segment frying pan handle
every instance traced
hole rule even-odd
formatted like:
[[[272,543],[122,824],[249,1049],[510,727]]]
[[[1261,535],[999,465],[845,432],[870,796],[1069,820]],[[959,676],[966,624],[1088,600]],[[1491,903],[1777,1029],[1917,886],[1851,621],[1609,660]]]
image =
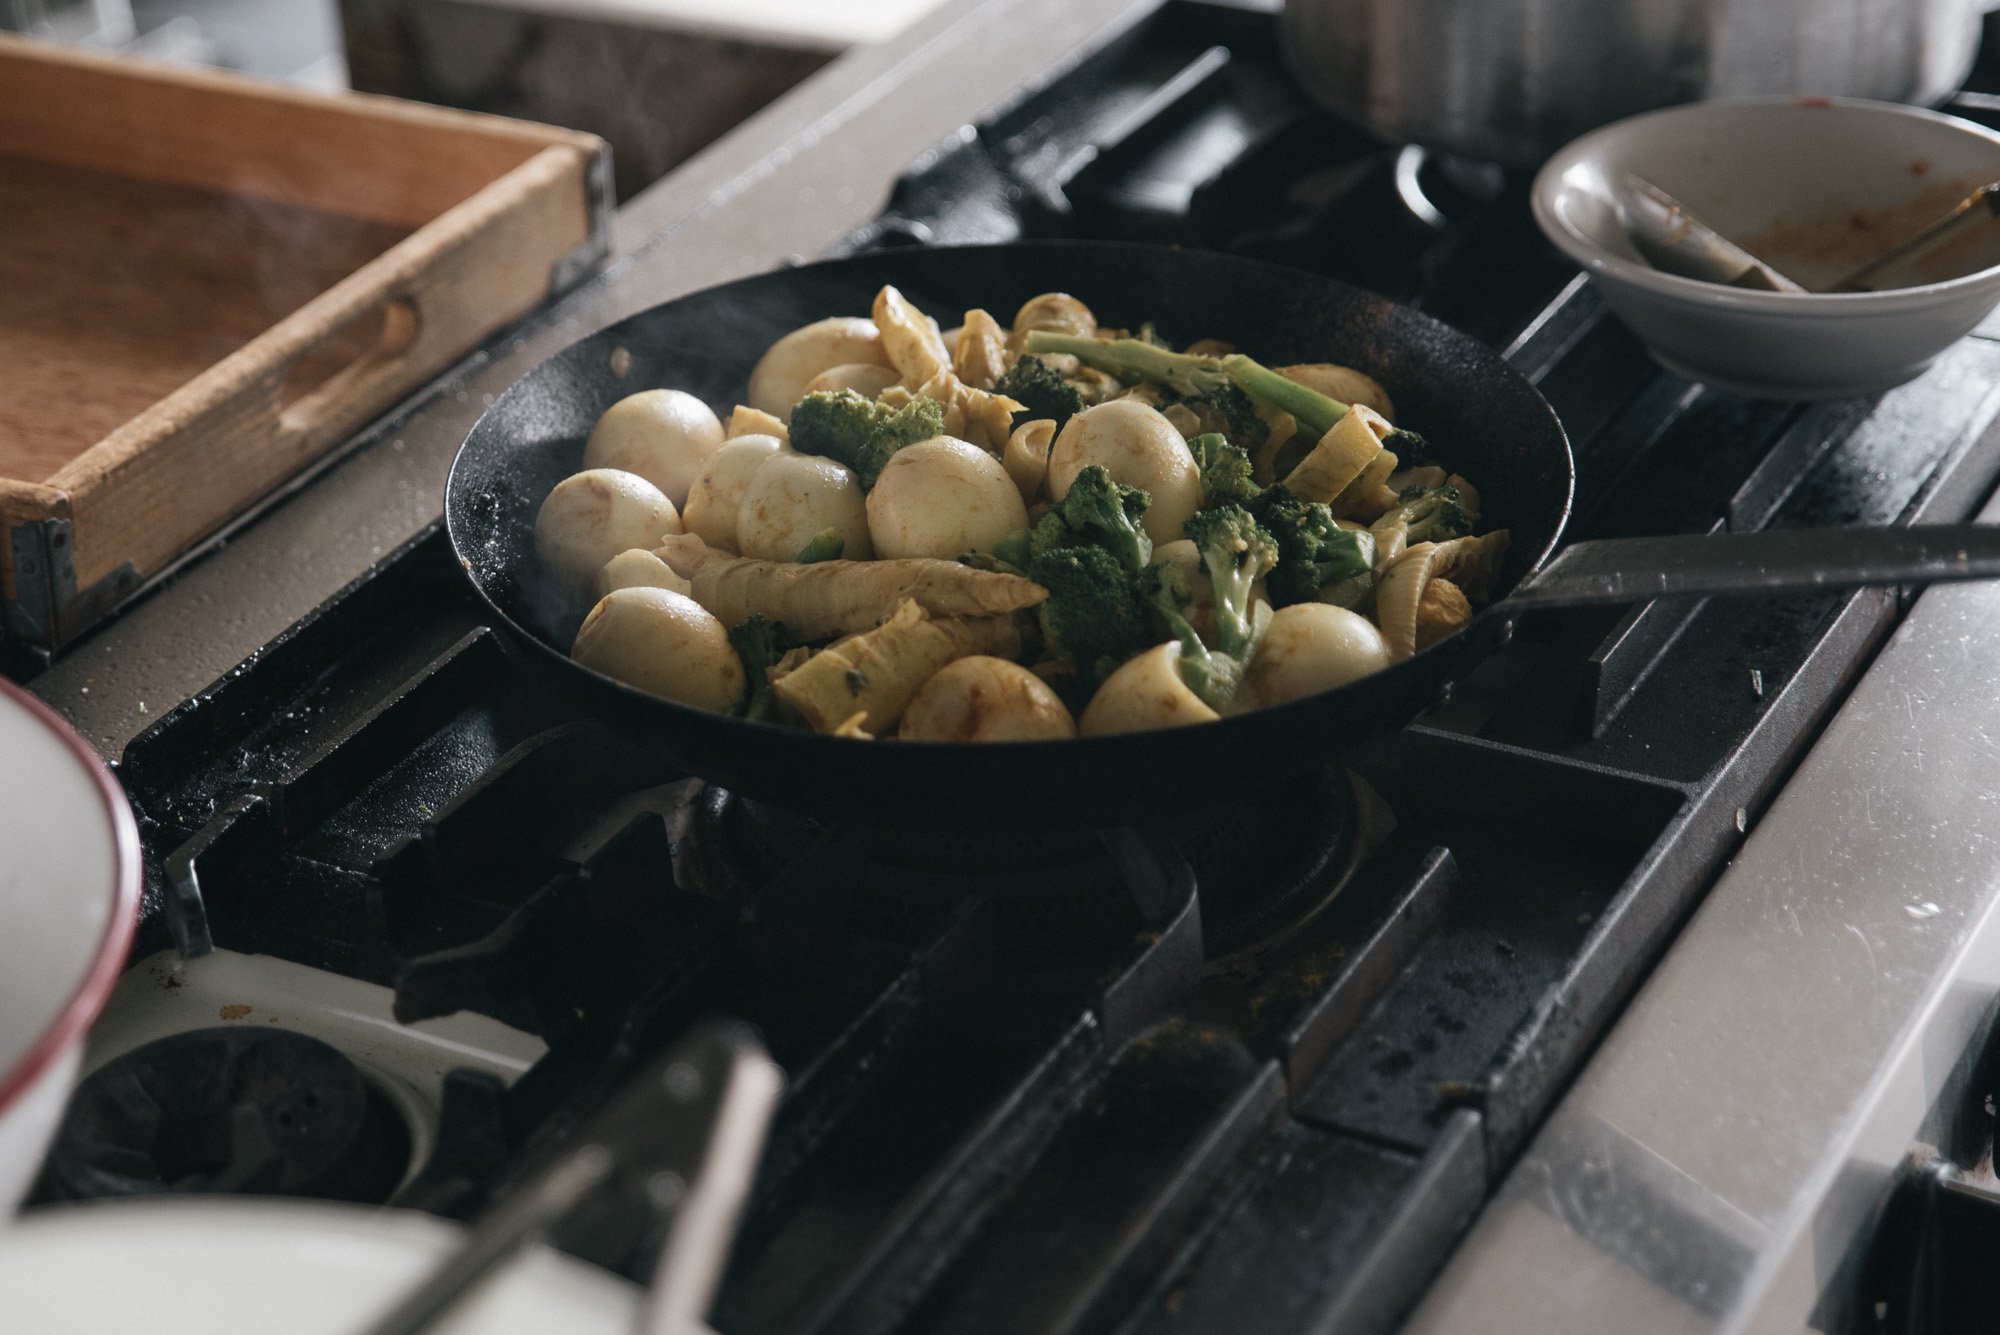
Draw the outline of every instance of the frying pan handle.
[[[1585,541],[1571,544],[1505,599],[1508,610],[1554,609],[1630,603],[1657,598],[1792,593],[2000,578],[2000,525],[1961,524],[1886,528],[1806,529]]]

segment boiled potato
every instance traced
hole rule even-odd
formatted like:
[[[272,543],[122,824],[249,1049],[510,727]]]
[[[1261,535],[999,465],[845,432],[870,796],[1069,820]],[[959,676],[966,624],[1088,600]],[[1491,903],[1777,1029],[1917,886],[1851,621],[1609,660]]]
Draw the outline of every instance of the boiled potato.
[[[723,426],[709,406],[694,396],[679,390],[655,389],[634,394],[612,405],[599,419],[587,440],[583,460],[586,468],[617,468],[645,477],[678,507],[684,506],[693,483],[724,439]]]
[[[654,547],[663,537],[684,532],[681,519],[674,505],[656,486],[634,473],[601,467],[580,472],[558,483],[541,505],[535,524],[535,548],[544,565],[573,586],[587,587],[609,559],[629,549]]]
[[[674,571],[652,551],[644,549],[632,549],[614,556],[600,570],[595,579],[596,593],[600,598],[620,588],[635,587],[659,587],[685,594],[691,594],[692,584]]]
[[[775,436],[750,434],[730,438],[714,453],[690,491],[683,518],[688,531],[701,538],[709,547],[728,552],[738,552],[737,530],[739,507],[754,475],[762,465],[785,448]]]
[[[794,330],[774,342],[755,365],[748,382],[748,405],[789,423],[791,410],[814,377],[834,367],[858,363],[890,365],[876,324],[870,319],[854,317],[829,317]]]
[[[668,589],[639,587],[619,589],[602,598],[585,618],[572,649],[572,658],[582,665],[657,696],[716,712],[733,710],[745,696],[746,676],[721,622],[688,597]]]
[[[892,455],[866,499],[867,526],[877,554],[886,558],[929,557],[952,559],[971,550],[988,550],[1001,539],[1027,527],[1028,514],[1018,489],[1001,462],[972,443],[941,435],[906,447]]]
[[[1248,706],[1258,708],[1281,704],[1347,684],[1390,666],[1390,654],[1382,634],[1370,620],[1346,608],[1309,601],[1281,608],[1273,615],[1246,673],[1243,690]]]
[[[1079,722],[1079,735],[1087,737],[1137,732],[1216,721],[1220,716],[1186,686],[1179,672],[1180,642],[1171,640],[1129,660],[1110,675],[1088,703]]]
[[[868,514],[861,483],[851,470],[832,459],[781,451],[767,459],[756,471],[744,493],[736,517],[736,537],[744,556],[783,562],[795,561],[802,549],[821,532],[831,529],[845,541],[841,556],[852,561],[872,557]]]
[[[830,368],[815,376],[805,387],[805,393],[852,390],[870,399],[876,398],[885,390],[898,383],[900,378],[894,370],[884,366],[865,363],[849,363]]]
[[[1118,399],[1082,410],[1071,417],[1057,436],[1049,460],[1047,487],[1051,499],[1062,499],[1077,475],[1088,465],[1102,465],[1114,481],[1146,490],[1152,498],[1142,524],[1155,544],[1182,538],[1185,522],[1201,505],[1199,472],[1181,434],[1156,409],[1133,399]]]
[[[978,654],[957,660],[934,674],[905,709],[897,736],[907,740],[964,742],[1064,739],[1076,736],[1076,725],[1068,710],[1047,683],[1028,669],[1003,658]]]

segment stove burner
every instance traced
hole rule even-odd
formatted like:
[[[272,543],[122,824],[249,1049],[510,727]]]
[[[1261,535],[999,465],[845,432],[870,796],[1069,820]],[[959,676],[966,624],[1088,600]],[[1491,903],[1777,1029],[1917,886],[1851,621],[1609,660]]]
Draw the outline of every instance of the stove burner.
[[[389,1198],[409,1166],[410,1134],[386,1099],[339,1050],[317,1039],[280,1029],[217,1027],[186,1032],[149,1043],[109,1063],[80,1083],[44,1169],[38,1199],[64,1200],[180,1193],[241,1193],[298,1196],[373,1203]]]
[[[997,912],[1024,928],[1099,935],[1149,925],[1143,887],[1134,887],[1112,841],[1092,831],[990,838],[914,828],[837,828],[709,786],[694,793],[687,840],[677,848],[677,873],[689,887],[735,903],[756,899],[772,887],[839,908],[841,919],[883,936],[899,938],[928,931],[953,904],[969,896],[985,896]],[[1329,770],[1271,793],[1186,818],[1156,832],[1185,858],[1199,886],[1204,934],[1211,954],[1228,953],[1295,926],[1331,898],[1353,863],[1362,791],[1345,771]]]

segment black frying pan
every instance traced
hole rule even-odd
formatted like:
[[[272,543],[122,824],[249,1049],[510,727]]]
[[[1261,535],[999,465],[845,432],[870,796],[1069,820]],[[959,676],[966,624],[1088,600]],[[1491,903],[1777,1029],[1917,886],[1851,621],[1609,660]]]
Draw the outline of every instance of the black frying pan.
[[[1538,580],[1569,514],[1574,468],[1562,426],[1540,394],[1491,350],[1447,326],[1351,286],[1292,269],[1214,254],[1114,243],[1052,242],[890,252],[784,270],[701,291],[643,312],[571,346],[513,384],[476,423],[452,467],[445,502],[450,539],[477,589],[557,689],[615,729],[734,791],[831,818],[1022,830],[1107,825],[1169,817],[1325,763],[1368,734],[1398,728],[1437,702],[1449,684],[1504,641],[1514,613],[1527,602],[1562,605],[1741,587],[1810,587],[2000,573],[2000,542],[1981,529],[1967,563],[1955,561],[1967,535],[1955,529],[1917,572],[1906,531],[1885,531],[1888,549],[1859,552],[1854,534],[1772,535],[1786,550],[1734,552],[1717,539],[1576,544]],[[557,593],[533,554],[532,525],[543,497],[580,465],[583,443],[596,418],[617,399],[649,386],[687,389],[727,415],[761,352],[786,331],[831,314],[866,314],[880,285],[890,283],[949,326],[963,310],[983,306],[1004,321],[1031,295],[1057,289],[1080,296],[1108,327],[1154,321],[1171,339],[1222,338],[1271,365],[1326,360],[1359,368],[1386,386],[1402,423],[1431,437],[1442,457],[1480,489],[1483,527],[1511,529],[1512,543],[1495,595],[1519,589],[1522,598],[1492,607],[1459,634],[1383,672],[1308,699],[1191,728],[1055,743],[926,744],[840,739],[708,713],[645,694],[574,664],[565,655],[587,606]],[[1838,557],[1871,558],[1865,569],[1833,572]],[[622,377],[612,368],[618,349],[630,356]]]

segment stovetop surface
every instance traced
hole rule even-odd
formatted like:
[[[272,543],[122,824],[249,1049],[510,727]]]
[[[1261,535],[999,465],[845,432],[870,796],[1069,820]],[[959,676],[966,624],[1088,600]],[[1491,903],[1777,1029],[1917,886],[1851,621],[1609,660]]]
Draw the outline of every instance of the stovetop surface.
[[[1354,755],[1301,803],[1334,832],[1262,866],[1278,906],[1230,881],[1243,842],[1168,829],[1110,833],[1088,884],[1057,894],[951,894],[900,851],[734,805],[546,698],[481,611],[434,529],[131,743],[121,769],[146,834],[148,891],[138,959],[170,952],[266,955],[392,989],[399,1020],[473,1011],[547,1046],[516,1079],[488,1073],[446,1091],[436,1155],[393,1191],[400,1204],[473,1215],[603,1099],[623,1074],[707,1013],[752,1021],[793,1081],[714,1320],[723,1331],[1381,1329],[1407,1308],[1900,613],[1892,592],[1639,608],[1534,621],[1426,722]],[[1349,277],[1416,304],[1504,349],[1561,413],[1579,457],[1575,537],[1964,518],[1991,487],[2000,459],[1980,438],[2000,410],[2000,343],[1968,338],[1915,383],[1878,398],[1797,407],[1690,387],[1658,370],[1531,225],[1518,178],[1371,144],[1300,102],[1278,68],[1268,13],[1176,2],[913,168],[883,215],[840,248],[1102,234],[1225,248]],[[637,1274],[647,1238],[564,1237],[579,1254]]]

